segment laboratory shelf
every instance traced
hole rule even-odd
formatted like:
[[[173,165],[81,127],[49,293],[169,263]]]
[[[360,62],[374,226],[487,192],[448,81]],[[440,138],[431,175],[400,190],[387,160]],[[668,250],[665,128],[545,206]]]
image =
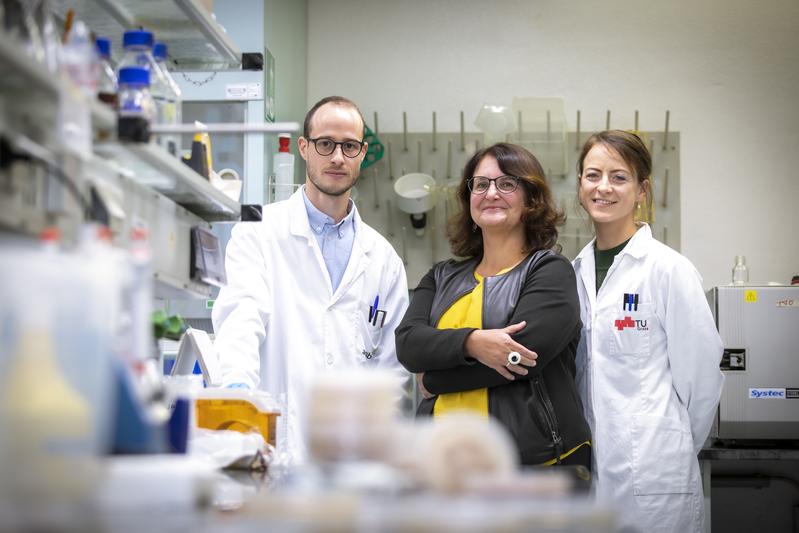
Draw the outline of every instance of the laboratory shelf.
[[[21,43],[0,30],[0,70],[3,74],[0,78],[0,89],[7,91],[15,91],[39,94],[43,92],[54,98],[59,94],[59,84],[56,76],[47,71],[46,67],[28,55]]]
[[[204,68],[238,68],[241,63],[241,52],[223,28],[198,0],[55,0],[56,12],[60,18],[64,19],[69,8],[73,9],[76,18],[84,21],[96,35],[111,38],[114,56],[122,53],[122,35],[125,30],[142,27],[155,33],[156,40],[167,44],[169,59],[175,63],[177,70]]]
[[[139,183],[152,188],[196,215],[207,221],[231,221],[240,219],[241,204],[231,199],[215,188],[204,178],[178,159],[165,151],[162,147],[152,144],[128,143],[103,143],[95,146],[95,151],[103,157],[112,158],[122,167],[128,170],[133,178]]]

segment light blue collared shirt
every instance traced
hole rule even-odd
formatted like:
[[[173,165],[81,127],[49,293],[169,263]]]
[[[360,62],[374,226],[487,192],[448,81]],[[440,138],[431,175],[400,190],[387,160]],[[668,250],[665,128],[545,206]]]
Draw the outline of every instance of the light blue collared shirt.
[[[353,201],[349,198],[348,213],[337,225],[331,217],[317,209],[309,200],[303,185],[302,192],[311,229],[315,236],[330,277],[333,293],[338,288],[345,272],[353,248],[355,233],[355,220],[354,215],[356,207]]]

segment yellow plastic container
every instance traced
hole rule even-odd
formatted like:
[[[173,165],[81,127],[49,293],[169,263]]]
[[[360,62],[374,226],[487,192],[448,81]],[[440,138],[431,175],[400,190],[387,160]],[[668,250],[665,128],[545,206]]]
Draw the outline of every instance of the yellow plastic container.
[[[244,433],[255,432],[260,433],[266,442],[273,446],[276,446],[276,421],[280,413],[276,405],[269,395],[265,392],[236,389],[204,389],[195,399],[195,413],[196,427],[214,430],[230,430]]]

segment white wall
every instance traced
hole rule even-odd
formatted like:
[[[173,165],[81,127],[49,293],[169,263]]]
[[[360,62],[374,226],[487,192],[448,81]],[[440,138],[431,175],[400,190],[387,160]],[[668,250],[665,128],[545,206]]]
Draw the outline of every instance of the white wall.
[[[572,130],[577,109],[582,111],[583,130],[604,128],[606,109],[612,110],[611,127],[632,128],[634,111],[639,109],[641,130],[663,130],[665,110],[671,110],[671,129],[681,132],[682,218],[682,250],[703,274],[706,287],[729,282],[735,254],[746,254],[751,282],[790,281],[791,274],[799,274],[799,176],[792,156],[799,148],[799,5],[796,0],[718,0],[657,2],[646,0],[404,0],[308,0],[308,105],[329,94],[341,94],[357,101],[369,120],[373,111],[380,113],[380,131],[401,131],[401,111],[407,111],[410,131],[428,131],[433,110],[437,111],[438,131],[456,131],[460,109],[466,112],[467,129],[475,131],[472,121],[483,102],[510,103],[513,96],[563,96]]]
[[[302,124],[306,112],[307,86],[307,4],[305,0],[265,0],[264,7],[265,18],[264,23],[266,45],[275,58],[275,122],[297,122]],[[296,139],[302,132],[293,135],[291,150],[295,157],[295,183],[305,182],[305,165],[297,150]],[[278,141],[276,136],[268,136],[266,154],[269,172],[272,172],[272,158],[277,149]]]

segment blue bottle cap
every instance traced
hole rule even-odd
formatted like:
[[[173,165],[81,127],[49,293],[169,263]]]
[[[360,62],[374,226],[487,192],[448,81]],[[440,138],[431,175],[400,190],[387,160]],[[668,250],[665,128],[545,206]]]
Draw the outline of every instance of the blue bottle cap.
[[[153,48],[153,55],[156,60],[166,60],[167,56],[167,45],[161,42],[156,42]]]
[[[111,52],[111,41],[107,38],[101,37],[96,38],[96,44],[98,52],[101,57],[106,59],[110,58]]]
[[[152,32],[144,30],[130,30],[123,33],[123,47],[134,46],[141,46],[143,45],[152,48],[154,40],[154,37]]]
[[[137,85],[145,85],[149,86],[150,82],[150,73],[146,68],[137,66],[130,66],[128,67],[124,67],[119,70],[119,81],[120,85],[124,84]]]

